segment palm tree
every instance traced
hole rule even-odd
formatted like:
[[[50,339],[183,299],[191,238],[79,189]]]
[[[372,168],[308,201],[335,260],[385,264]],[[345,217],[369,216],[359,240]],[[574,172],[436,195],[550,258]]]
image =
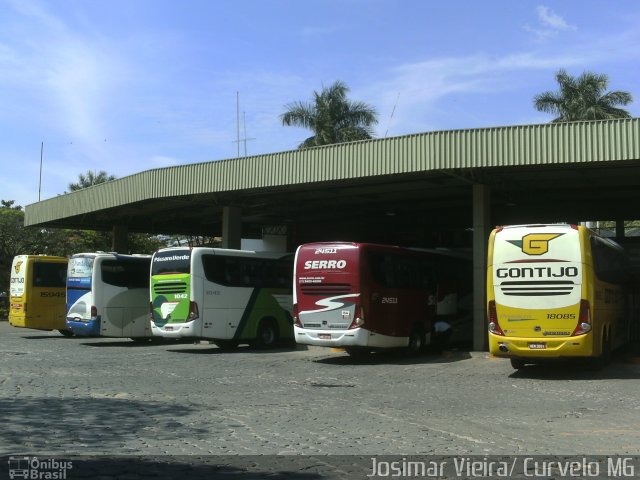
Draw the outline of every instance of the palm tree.
[[[300,144],[298,148],[303,148],[368,139],[372,138],[373,132],[371,126],[378,123],[376,110],[363,102],[351,102],[345,97],[349,89],[342,81],[337,81],[328,87],[323,87],[322,92],[313,91],[313,102],[309,103],[299,101],[286,105],[287,111],[280,116],[283,124],[287,126],[297,126],[310,129],[315,134]]]
[[[115,175],[110,175],[104,171],[100,171],[96,173],[95,171],[87,171],[86,175],[81,173],[78,176],[78,181],[75,183],[70,183],[68,187],[70,191],[75,191],[79,190],[98,184],[107,182],[116,179]]]
[[[568,74],[565,70],[561,69],[555,76],[560,88],[558,92],[547,91],[535,96],[534,101],[535,108],[540,111],[557,115],[551,122],[563,122],[585,120],[598,120],[620,118],[630,118],[631,116],[626,110],[616,107],[620,105],[628,105],[633,99],[630,93],[622,91],[616,91],[606,92],[609,80],[607,75],[585,72],[577,78]]]

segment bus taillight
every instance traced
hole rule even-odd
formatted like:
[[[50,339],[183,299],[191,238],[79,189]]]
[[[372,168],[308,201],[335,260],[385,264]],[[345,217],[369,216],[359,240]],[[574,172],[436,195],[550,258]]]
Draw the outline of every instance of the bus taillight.
[[[91,315],[91,319],[93,320],[97,319],[98,315],[97,308],[96,306],[91,306],[90,315]]]
[[[294,325],[300,328],[303,328],[303,326],[299,318],[299,313],[298,306],[299,305],[295,304],[293,306],[293,317]]]
[[[198,306],[196,302],[191,301],[190,303],[188,320],[191,321],[196,319],[199,318],[199,313]]]
[[[355,306],[354,315],[354,319],[351,324],[350,323],[349,329],[353,329],[361,327],[365,324],[364,317],[364,310],[362,306],[361,305],[357,305]]]
[[[501,328],[499,324],[497,319],[497,315],[496,304],[494,300],[488,301],[488,310],[489,322],[488,326],[489,332],[498,335],[504,336],[504,333]]]
[[[590,311],[590,305],[588,301],[583,299],[580,304],[580,309],[578,323],[572,334],[572,336],[582,335],[587,333],[592,330]]]

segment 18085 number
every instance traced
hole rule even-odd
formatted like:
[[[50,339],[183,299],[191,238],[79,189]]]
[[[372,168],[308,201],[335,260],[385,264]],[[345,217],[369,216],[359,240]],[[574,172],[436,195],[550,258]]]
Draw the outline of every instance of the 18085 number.
[[[547,319],[575,319],[577,314],[573,313],[563,313],[565,314],[557,313],[551,313],[547,314]]]

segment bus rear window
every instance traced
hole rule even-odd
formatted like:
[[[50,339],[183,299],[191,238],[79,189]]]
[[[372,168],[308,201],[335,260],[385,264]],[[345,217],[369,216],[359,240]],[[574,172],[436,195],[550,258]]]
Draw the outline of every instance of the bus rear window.
[[[155,254],[152,261],[151,275],[172,274],[178,273],[189,274],[190,272],[190,264],[191,254],[190,250],[185,250],[181,251],[160,251]]]
[[[33,287],[58,288],[64,288],[66,284],[67,266],[65,263],[49,263],[35,262],[33,266]]]

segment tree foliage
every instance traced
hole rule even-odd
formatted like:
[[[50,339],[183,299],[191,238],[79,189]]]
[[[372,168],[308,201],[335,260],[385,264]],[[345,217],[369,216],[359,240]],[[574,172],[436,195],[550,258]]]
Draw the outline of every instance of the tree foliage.
[[[75,253],[101,251],[111,251],[112,235],[110,231],[97,231],[24,227],[24,210],[12,200],[0,200],[0,292],[8,291],[11,264],[13,259],[16,255],[27,255],[42,254],[58,256],[70,256]],[[165,245],[156,237],[144,234],[129,234],[128,239],[130,253],[150,253]],[[96,174],[92,171],[85,174],[80,174],[76,183],[69,184],[69,190],[74,191],[115,179],[115,176],[102,171]]]
[[[622,91],[607,91],[609,80],[607,75],[585,72],[576,78],[561,69],[555,76],[560,88],[557,92],[547,91],[535,96],[533,101],[535,108],[539,111],[556,115],[552,122],[562,122],[586,120],[602,120],[620,118],[631,118],[631,113],[617,106],[630,104],[633,99],[630,93]]]
[[[300,101],[294,102],[286,105],[287,111],[281,115],[282,125],[303,127],[311,130],[313,135],[300,144],[298,148],[305,148],[367,139],[372,138],[373,134],[372,126],[378,123],[376,110],[363,102],[351,102],[346,97],[349,88],[341,81],[336,81],[331,86],[324,88],[319,92],[313,91],[313,101],[309,103]]]
[[[79,173],[77,182],[68,184],[69,191],[75,191],[83,189],[95,185],[109,181],[115,180],[117,178],[113,175],[109,175],[107,172],[103,171],[96,172],[92,171],[87,171],[86,174]]]

